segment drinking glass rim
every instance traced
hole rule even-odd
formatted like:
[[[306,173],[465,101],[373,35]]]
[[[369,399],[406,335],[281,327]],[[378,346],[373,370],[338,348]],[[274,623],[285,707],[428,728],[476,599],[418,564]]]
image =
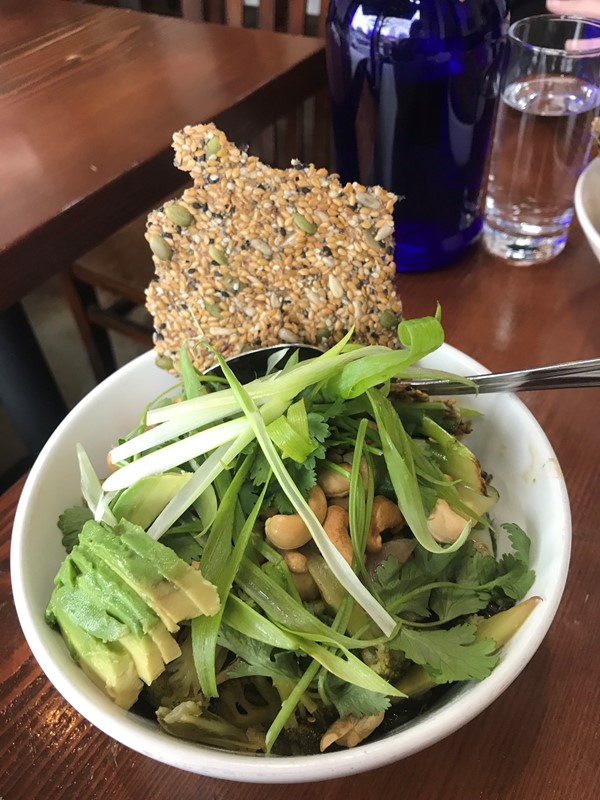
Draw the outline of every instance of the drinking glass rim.
[[[512,40],[533,51],[555,56],[561,56],[565,58],[587,58],[600,55],[600,45],[595,48],[579,52],[558,48],[553,48],[535,45],[525,41],[514,33],[515,28],[524,23],[539,20],[544,20],[581,22],[589,24],[598,29],[598,37],[600,40],[600,20],[583,16],[569,15],[539,14],[519,19],[512,23],[508,30],[508,37]]]

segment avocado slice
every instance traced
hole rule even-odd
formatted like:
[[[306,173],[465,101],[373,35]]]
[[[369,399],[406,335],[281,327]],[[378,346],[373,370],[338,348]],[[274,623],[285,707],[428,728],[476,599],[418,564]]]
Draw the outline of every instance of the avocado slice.
[[[178,621],[194,616],[195,607],[181,590],[163,577],[154,564],[143,559],[129,549],[120,537],[102,524],[91,521],[85,524],[80,535],[80,546],[88,558],[93,562],[100,561],[105,563],[151,607],[163,622],[169,631],[174,632],[178,630]]]
[[[138,675],[148,685],[164,671],[165,665],[159,649],[152,638],[146,634],[138,636],[132,634],[126,626],[107,613],[103,600],[102,594],[93,591],[91,595],[83,591],[79,583],[73,588],[65,586],[58,588],[55,603],[60,602],[62,611],[72,623],[88,634],[104,643],[117,642],[129,653],[133,661]]]
[[[179,490],[189,481],[192,473],[186,472],[179,473],[166,473],[149,476],[140,479],[128,488],[121,492],[112,506],[112,512],[117,520],[124,519],[145,529],[149,527]]]
[[[89,678],[120,707],[128,709],[136,702],[142,687],[133,660],[128,652],[117,642],[104,643],[90,634],[73,622],[63,605],[63,595],[71,591],[68,587],[60,586],[53,591],[46,615],[48,621],[58,626],[73,658]]]
[[[164,577],[180,588],[196,606],[196,613],[189,616],[208,615],[214,615],[219,609],[220,603],[218,593],[215,586],[204,578],[199,570],[193,568],[177,555],[174,551],[148,536],[141,528],[123,521],[116,526],[114,530],[128,547],[141,558],[153,563]]]
[[[193,618],[206,610],[214,614],[219,606],[218,594],[215,587],[206,581],[199,572],[188,565],[167,547],[153,540],[139,527],[123,521],[112,530],[103,525],[90,521],[84,527],[80,536],[80,546],[83,546],[89,558],[103,560],[154,609],[170,631],[177,630],[176,624],[182,620]]]
[[[81,590],[90,595],[99,594],[102,598],[102,603],[109,614],[125,624],[131,633],[138,637],[148,634],[157,646],[164,663],[169,663],[180,655],[180,648],[177,642],[154,611],[149,607],[147,603],[106,564],[99,560],[92,562],[86,555],[82,547],[76,545],[68,559],[76,565],[78,572],[77,585]]]

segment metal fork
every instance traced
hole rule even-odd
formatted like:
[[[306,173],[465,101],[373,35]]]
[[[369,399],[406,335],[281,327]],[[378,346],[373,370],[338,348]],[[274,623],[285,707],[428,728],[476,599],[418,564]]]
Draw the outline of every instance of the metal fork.
[[[542,367],[512,371],[468,376],[468,380],[472,381],[474,385],[467,385],[448,379],[422,379],[406,380],[392,384],[397,389],[409,386],[432,395],[452,394],[457,395],[498,392],[515,392],[548,389],[595,387],[600,387],[600,358],[596,358]]]

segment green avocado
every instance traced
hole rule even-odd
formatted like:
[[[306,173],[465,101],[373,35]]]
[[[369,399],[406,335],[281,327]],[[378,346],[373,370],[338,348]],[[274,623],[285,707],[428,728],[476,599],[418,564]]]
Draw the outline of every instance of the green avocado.
[[[65,609],[63,603],[63,593],[71,591],[68,587],[60,586],[53,591],[46,616],[48,620],[58,625],[72,657],[79,665],[86,675],[120,707],[128,709],[136,702],[142,687],[134,662],[127,650],[123,648],[119,642],[103,642],[93,636],[75,623]]]
[[[123,521],[113,529],[134,553],[140,557],[152,562],[163,576],[181,589],[195,605],[196,612],[192,617],[203,614],[212,616],[219,610],[219,598],[215,587],[202,576],[199,570],[193,568],[182,559],[170,548],[151,538],[140,528]]]
[[[192,473],[186,472],[179,473],[167,473],[144,477],[120,493],[112,507],[112,512],[117,520],[124,519],[143,528],[147,529],[175,495],[190,479]]]
[[[199,572],[188,565],[167,547],[151,539],[140,527],[123,520],[112,530],[101,524],[91,521],[85,524],[80,536],[80,546],[88,558],[94,562],[100,561],[105,563],[153,609],[171,632],[177,630],[177,623],[185,619],[191,619],[206,611],[214,614],[220,605],[215,587],[208,583]]]
[[[160,650],[152,637],[144,632],[140,635],[132,634],[127,626],[117,620],[108,613],[104,595],[92,588],[92,592],[88,593],[89,587],[83,582],[78,581],[75,587],[56,587],[51,605],[56,619],[56,607],[59,602],[62,614],[70,619],[71,623],[103,643],[118,642],[130,655],[133,661],[138,675],[148,685],[164,671],[165,663]]]
[[[137,555],[111,530],[102,524],[91,521],[85,524],[80,535],[80,544],[86,556],[93,562],[103,561],[152,608],[163,622],[170,632],[178,630],[178,621],[194,616],[196,608],[179,588],[165,578],[153,563]]]

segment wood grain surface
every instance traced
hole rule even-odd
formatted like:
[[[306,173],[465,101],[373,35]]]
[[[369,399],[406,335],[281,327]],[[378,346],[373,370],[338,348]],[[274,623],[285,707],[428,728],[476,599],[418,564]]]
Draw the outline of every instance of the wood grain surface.
[[[313,785],[259,786],[213,780],[158,764],[113,741],[84,721],[56,692],[40,672],[23,639],[11,600],[8,557],[12,519],[21,486],[17,485],[0,499],[0,528],[2,636],[0,642],[0,795],[5,800],[46,799],[135,800],[176,798],[180,800],[297,800],[310,796],[332,800],[356,800],[375,797],[398,797],[420,800],[594,800],[599,796],[600,737],[598,729],[600,641],[600,494],[598,488],[600,391],[592,389],[530,393],[522,396],[548,434],[564,471],[570,495],[573,519],[573,553],[567,587],[555,621],[545,641],[522,674],[492,706],[458,732],[416,756],[374,772]],[[566,251],[551,264],[522,271],[490,259],[478,245],[461,264],[440,273],[401,276],[398,281],[408,317],[429,313],[440,300],[448,341],[494,369],[515,368],[600,355],[600,267],[575,223]]]
[[[172,167],[171,133],[190,123],[214,121],[241,145],[326,84],[323,40],[256,30],[202,24],[121,9],[53,0],[0,0],[0,311],[7,308],[40,283],[184,183],[186,176]]]

